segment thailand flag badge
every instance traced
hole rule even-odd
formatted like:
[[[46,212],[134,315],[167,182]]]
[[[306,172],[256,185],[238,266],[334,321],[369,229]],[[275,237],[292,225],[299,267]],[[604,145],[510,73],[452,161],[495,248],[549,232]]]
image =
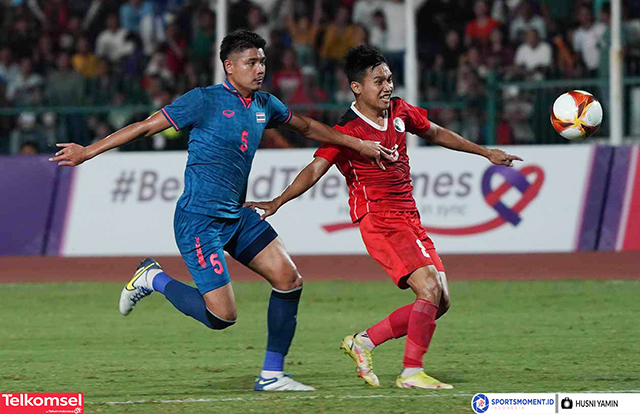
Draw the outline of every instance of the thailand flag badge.
[[[265,123],[266,121],[266,116],[264,112],[257,112],[256,115],[256,121],[259,123]]]

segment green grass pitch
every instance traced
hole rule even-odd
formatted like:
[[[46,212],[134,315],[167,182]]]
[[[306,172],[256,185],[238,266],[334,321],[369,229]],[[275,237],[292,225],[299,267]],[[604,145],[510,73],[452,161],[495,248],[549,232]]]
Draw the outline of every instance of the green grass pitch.
[[[452,282],[453,307],[439,322],[425,363],[428,373],[457,387],[453,390],[434,392],[395,389],[392,384],[401,366],[404,340],[389,341],[375,351],[374,365],[383,385],[379,388],[368,387],[356,375],[352,362],[338,349],[342,336],[363,329],[412,299],[412,293],[396,289],[391,282],[306,282],[301,304],[297,333],[285,368],[298,379],[319,389],[316,393],[276,394],[252,392],[253,378],[259,373],[266,339],[266,311],[270,288],[265,282],[235,283],[240,321],[232,328],[221,332],[211,331],[176,311],[159,293],[143,300],[129,317],[122,317],[117,311],[120,283],[12,284],[0,285],[0,392],[85,392],[86,413],[124,413],[349,412],[470,413],[471,396],[477,392],[640,391],[640,331],[637,314],[640,281],[572,281],[544,282]]]

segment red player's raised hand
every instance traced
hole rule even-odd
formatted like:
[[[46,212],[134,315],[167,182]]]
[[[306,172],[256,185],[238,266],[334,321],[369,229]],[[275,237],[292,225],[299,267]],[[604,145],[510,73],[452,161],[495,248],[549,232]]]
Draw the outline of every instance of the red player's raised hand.
[[[489,153],[487,157],[493,164],[499,165],[503,165],[511,167],[513,166],[513,161],[517,160],[520,161],[524,161],[519,157],[514,155],[508,154],[503,151],[499,149],[489,149]]]

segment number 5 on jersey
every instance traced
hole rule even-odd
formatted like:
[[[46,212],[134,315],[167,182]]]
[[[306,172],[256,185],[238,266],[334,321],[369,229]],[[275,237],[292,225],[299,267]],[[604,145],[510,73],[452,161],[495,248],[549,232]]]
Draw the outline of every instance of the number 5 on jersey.
[[[241,139],[241,143],[240,148],[242,152],[245,152],[248,148],[248,135],[249,135],[248,131],[243,131],[242,134]]]

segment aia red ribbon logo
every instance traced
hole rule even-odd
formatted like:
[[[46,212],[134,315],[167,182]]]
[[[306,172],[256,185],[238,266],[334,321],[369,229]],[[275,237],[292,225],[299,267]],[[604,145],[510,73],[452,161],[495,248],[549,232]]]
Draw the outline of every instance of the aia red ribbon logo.
[[[61,413],[84,414],[84,393],[2,393],[0,396],[0,413],[5,414],[38,414]]]
[[[223,110],[222,113],[225,117],[230,118],[234,116],[235,114],[235,112],[231,110]]]
[[[510,167],[493,165],[486,170],[482,178],[481,187],[485,202],[496,211],[497,216],[485,222],[469,226],[448,228],[428,226],[423,224],[424,228],[431,234],[439,234],[455,236],[461,236],[482,233],[495,229],[507,223],[516,226],[522,221],[521,212],[537,197],[545,179],[544,171],[538,166],[532,165],[523,167],[519,170]],[[509,207],[500,200],[513,187],[521,193],[521,198],[513,206]],[[322,226],[325,231],[330,233],[355,227],[358,224],[346,223],[336,223]],[[491,188],[491,179],[496,174],[504,177],[504,182],[496,189]]]

